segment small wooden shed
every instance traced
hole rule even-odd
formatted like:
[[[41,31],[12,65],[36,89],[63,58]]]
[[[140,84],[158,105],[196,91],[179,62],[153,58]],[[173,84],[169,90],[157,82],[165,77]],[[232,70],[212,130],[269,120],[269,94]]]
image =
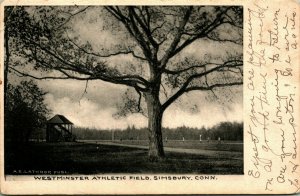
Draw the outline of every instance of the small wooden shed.
[[[74,124],[64,116],[58,114],[56,115],[47,121],[46,136],[46,141],[49,142],[56,142],[71,141],[75,141],[75,137],[72,132],[73,126]]]

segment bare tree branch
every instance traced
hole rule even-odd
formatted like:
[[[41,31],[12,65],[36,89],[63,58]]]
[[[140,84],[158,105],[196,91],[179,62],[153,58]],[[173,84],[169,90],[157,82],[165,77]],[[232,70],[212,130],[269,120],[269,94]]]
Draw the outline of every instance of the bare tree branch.
[[[165,25],[166,21],[163,21],[161,25],[159,25],[151,30],[151,34],[152,34],[156,31],[160,29]]]
[[[113,6],[104,6],[104,8],[116,18],[120,21],[121,21],[125,24],[127,23],[129,19],[124,15],[122,13],[118,7],[114,8]]]
[[[147,60],[151,60],[152,55],[151,50],[147,44],[147,43],[144,37],[143,38],[143,34],[139,29],[134,18],[132,10],[129,9],[128,17],[126,17],[118,7],[117,5],[115,9],[113,6],[107,6],[104,8],[108,11],[121,22],[122,22],[128,31],[135,39],[139,45],[140,45]]]
[[[192,69],[199,68],[203,68],[208,65],[222,65],[224,64],[212,63],[207,63],[199,65],[191,66],[187,68],[176,70],[170,70],[165,68],[163,72],[167,74],[171,74],[173,75],[180,74],[180,73],[188,71]]]
[[[205,75],[205,82],[207,86],[209,86],[208,81],[207,75]],[[217,98],[216,94],[214,92],[212,88],[211,91],[215,98]],[[204,67],[205,73],[207,71],[206,66]]]
[[[85,88],[83,93],[80,99],[80,101],[87,92],[88,82],[90,80],[86,80]]]
[[[129,11],[131,12],[134,17],[134,18],[142,28],[142,29],[146,35],[147,37],[147,38],[153,47],[156,49],[158,48],[158,44],[153,38],[150,30],[146,24],[141,20],[140,16],[138,16],[133,7],[129,7]]]
[[[186,80],[178,91],[165,102],[162,106],[163,110],[164,110],[172,103],[183,94],[185,93],[187,88],[192,81],[197,78],[200,78],[204,76],[206,77],[207,75],[225,67],[236,67],[244,65],[242,61],[228,61],[226,62],[225,62],[221,65],[215,67],[201,73],[197,74],[195,74],[191,76]],[[231,64],[234,63],[236,64]],[[208,90],[210,90],[209,88]]]
[[[173,54],[173,52],[179,43],[182,35],[183,35],[184,29],[188,21],[192,11],[193,7],[191,5],[186,11],[181,22],[180,23],[178,29],[177,27],[177,32],[173,41],[170,46],[166,51],[164,56],[163,57],[161,61],[162,67],[163,68],[165,67],[168,61]]]
[[[73,13],[69,13],[69,17],[62,23],[55,27],[54,26],[54,30],[60,29],[62,27],[68,23],[72,18],[73,17],[87,10],[90,6],[88,6],[86,7],[81,10],[77,11],[78,12],[71,14]]]
[[[136,88],[135,89],[139,96],[137,107],[138,107],[138,112],[141,112],[141,101],[142,95],[140,91]]]
[[[187,68],[176,70],[170,70],[165,68],[163,72],[163,73],[177,75],[175,74],[180,74],[180,73],[188,71],[192,69],[199,68],[203,68],[207,66],[208,65],[214,65],[225,66],[230,64],[231,63],[235,63],[241,66],[243,62],[238,60],[229,60],[231,61],[227,61],[221,64],[222,63],[218,63],[210,62],[198,65],[191,66]]]
[[[104,81],[111,82],[117,84],[122,84],[138,88],[139,90],[143,91],[147,88],[149,84],[147,80],[142,77],[137,75],[115,76],[110,76],[105,73],[97,72],[94,71],[96,70],[87,69],[87,66],[81,65],[76,65],[76,66],[62,57],[59,56],[53,52],[37,43],[32,40],[28,40],[41,50],[45,52],[50,56],[56,59],[65,66],[59,66],[55,67],[52,65],[50,65],[54,62],[43,62],[44,63],[46,64],[45,67],[51,67],[63,73],[68,76],[69,76],[73,78],[74,77],[69,74],[68,74],[62,70],[65,70],[74,71],[74,72],[91,76],[100,79]],[[35,60],[39,62],[42,62],[40,59],[36,56]],[[143,87],[139,86],[138,84],[142,85]]]
[[[235,40],[225,39],[214,38],[210,36],[206,36],[206,38],[213,41],[219,42],[223,43],[221,42],[228,42],[233,43],[239,45],[243,46],[242,45],[242,42],[241,41],[243,40],[239,39]]]
[[[105,55],[101,55],[101,54],[88,51],[82,47],[81,47],[72,40],[70,39],[68,35],[67,35],[70,42],[79,49],[85,53],[89,55],[98,56],[96,57],[106,58],[119,55],[130,54],[134,57],[141,60],[146,61],[147,59],[143,57],[139,56],[134,53],[135,52],[131,50],[125,51],[121,51],[113,53],[112,53]]]
[[[213,90],[215,88],[223,87],[234,86],[241,85],[244,83],[242,81],[238,82],[226,83],[214,84],[210,86],[198,86],[190,87],[186,88],[185,92],[188,92],[196,90]]]
[[[171,55],[170,53],[170,58],[171,58],[180,52],[185,48],[196,40],[200,38],[204,38],[205,37],[211,32],[216,29],[220,25],[225,23],[223,20],[223,14],[227,12],[232,7],[229,7],[227,8],[219,14],[217,16],[207,27],[203,29],[199,32],[196,33],[195,36],[190,37],[190,38],[185,41],[179,46],[175,49],[173,51]],[[183,33],[185,33],[184,31]]]
[[[166,98],[168,98],[168,95],[166,89],[162,83],[161,86],[163,90],[163,92]]]
[[[21,77],[28,77],[39,80],[55,79],[70,79],[83,80],[87,80],[87,79],[91,80],[95,80],[97,78],[71,78],[67,76],[67,77],[51,76],[46,76],[42,77],[38,76],[34,76],[34,75],[23,72],[20,71],[12,67],[10,67],[8,68],[12,70],[12,71],[16,73]]]

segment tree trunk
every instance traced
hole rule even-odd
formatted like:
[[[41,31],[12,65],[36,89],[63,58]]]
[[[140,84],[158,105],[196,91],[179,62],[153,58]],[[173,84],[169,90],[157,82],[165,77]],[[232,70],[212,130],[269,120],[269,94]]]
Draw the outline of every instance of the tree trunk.
[[[146,99],[148,111],[148,120],[149,140],[149,150],[148,155],[151,161],[156,161],[161,159],[165,156],[163,147],[162,132],[162,118],[163,114],[160,102],[159,101],[159,97],[153,94],[146,94]]]

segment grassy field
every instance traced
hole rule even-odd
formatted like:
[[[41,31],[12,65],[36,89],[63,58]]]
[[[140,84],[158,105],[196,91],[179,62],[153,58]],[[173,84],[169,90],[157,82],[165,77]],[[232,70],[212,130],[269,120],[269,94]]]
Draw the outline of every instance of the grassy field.
[[[167,140],[169,141],[164,141],[164,147],[180,148],[189,149],[194,149],[211,150],[224,151],[243,152],[243,143],[240,141],[220,141],[222,142],[216,141],[209,141],[211,142],[204,141],[200,142],[199,140],[187,140],[183,141],[179,140]],[[115,140],[114,143],[118,143],[134,145],[148,146],[149,141],[145,140],[125,140],[119,141],[121,140]]]
[[[243,174],[243,159],[233,159],[233,157],[210,157],[199,155],[180,153],[176,153],[166,152],[166,159],[159,162],[149,162],[147,155],[147,150],[141,149],[118,146],[112,146],[96,144],[76,143],[29,143],[25,145],[13,145],[7,144],[5,147],[5,174],[15,174],[15,170],[19,172],[18,174],[24,174],[29,173],[26,171],[34,170],[49,171],[53,173],[56,171],[62,171],[67,174],[84,174],[117,173],[133,173],[148,174],[161,173],[184,174]]]

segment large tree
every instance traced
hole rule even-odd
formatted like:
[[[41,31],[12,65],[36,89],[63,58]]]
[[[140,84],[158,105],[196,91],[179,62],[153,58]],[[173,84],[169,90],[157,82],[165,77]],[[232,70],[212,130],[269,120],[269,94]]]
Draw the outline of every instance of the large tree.
[[[46,106],[44,102],[44,96],[46,92],[39,88],[33,80],[27,81],[21,81],[19,85],[15,85],[7,84],[7,98],[5,110],[5,141],[24,142],[28,142],[30,138],[31,134],[39,129],[45,128],[45,125],[49,111]]]
[[[128,112],[141,112],[148,117],[149,141],[149,158],[158,159],[164,156],[162,137],[162,121],[163,115],[167,108],[184,94],[193,91],[212,91],[218,88],[230,87],[242,84],[242,23],[243,16],[242,7],[232,6],[101,6],[96,7],[30,7],[26,8],[31,14],[32,22],[44,33],[28,34],[21,38],[24,45],[18,55],[27,60],[21,64],[32,64],[35,70],[58,72],[62,75],[38,76],[22,71],[15,66],[10,69],[21,75],[34,77],[38,79],[49,78],[88,80],[100,80],[116,84],[125,85],[136,91],[138,96],[136,105],[131,96],[126,104]],[[206,47],[214,47],[214,51],[208,48],[206,53],[197,55],[197,51],[205,51]],[[145,102],[145,107],[142,107],[142,102]],[[104,44],[99,44],[101,39]]]
[[[30,23],[29,15],[25,10],[23,7],[6,7],[4,17],[5,26],[4,33],[4,44],[5,50],[4,71],[4,99],[6,104],[6,98],[8,86],[8,80],[9,66],[14,63],[12,62],[11,61],[11,56],[14,56],[14,52],[18,52],[14,49],[21,48],[22,47],[22,43],[23,43],[20,38],[20,36],[26,32],[27,27]],[[14,45],[18,45],[18,47],[12,47],[12,42]],[[20,31],[20,27],[22,27],[24,31],[20,32]],[[13,48],[13,49],[12,51],[11,48]]]

